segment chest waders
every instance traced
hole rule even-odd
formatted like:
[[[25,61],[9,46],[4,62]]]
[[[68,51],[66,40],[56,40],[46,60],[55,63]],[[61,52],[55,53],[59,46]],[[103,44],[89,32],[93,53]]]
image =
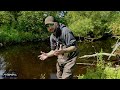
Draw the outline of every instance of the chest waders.
[[[62,55],[63,55],[63,57],[66,57],[61,59],[63,59],[63,62],[61,63],[58,61],[58,66],[59,66],[60,70],[63,73],[63,69],[64,67],[67,63],[71,61],[70,59],[72,59],[73,53],[70,55],[70,58],[69,55],[70,53],[65,53],[60,56],[62,57]],[[60,45],[62,45],[62,48],[66,48],[66,44],[65,44],[65,41],[61,39],[60,38],[61,35],[58,35],[59,32],[56,32],[55,36],[56,35],[56,49],[59,50],[61,48]],[[66,26],[61,27],[61,32],[63,30],[64,27],[66,27]],[[64,61],[64,60],[66,60]],[[62,34],[62,33],[61,33]],[[69,57],[69,58],[68,57]],[[60,58],[59,58],[60,59]],[[61,61],[61,60],[60,61]]]

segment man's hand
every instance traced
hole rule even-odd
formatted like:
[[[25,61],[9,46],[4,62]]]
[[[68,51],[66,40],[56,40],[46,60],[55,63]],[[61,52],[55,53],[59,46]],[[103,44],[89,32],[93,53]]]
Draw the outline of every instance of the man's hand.
[[[54,51],[54,55],[57,56],[64,53],[65,52],[62,47],[62,45],[60,45],[60,49],[58,50],[56,50]]]
[[[47,53],[41,51],[41,55],[37,56],[40,58],[38,59],[44,60],[48,58],[48,57]]]
[[[54,55],[57,56],[64,53],[64,50],[62,49],[60,50],[55,50]]]

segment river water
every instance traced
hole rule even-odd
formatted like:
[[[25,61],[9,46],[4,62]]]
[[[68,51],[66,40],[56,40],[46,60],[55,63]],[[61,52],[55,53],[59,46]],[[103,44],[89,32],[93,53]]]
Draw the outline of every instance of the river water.
[[[56,57],[52,57],[44,61],[42,61],[38,59],[38,55],[40,54],[40,51],[44,51],[47,52],[50,50],[49,43],[49,42],[36,42],[32,43],[26,43],[9,46],[1,48],[0,49],[0,79],[56,79]],[[102,48],[103,52],[110,53],[111,53],[112,49],[111,46],[115,44],[116,40],[110,39],[108,40],[99,41],[93,42],[78,42],[78,48],[80,52],[78,56],[79,57],[84,55],[93,54],[101,51]],[[74,78],[77,79],[76,75],[83,74],[86,72],[86,68],[89,66],[83,65],[77,65],[76,63],[74,74]],[[80,59],[78,57],[77,62],[82,62],[86,63],[96,61],[96,57],[92,58],[88,58]]]

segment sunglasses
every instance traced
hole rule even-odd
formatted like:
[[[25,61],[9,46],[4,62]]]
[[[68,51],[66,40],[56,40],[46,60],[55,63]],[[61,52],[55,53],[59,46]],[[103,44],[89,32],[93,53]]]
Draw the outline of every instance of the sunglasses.
[[[55,25],[53,24],[47,24],[45,25],[48,29],[48,27],[51,27]]]

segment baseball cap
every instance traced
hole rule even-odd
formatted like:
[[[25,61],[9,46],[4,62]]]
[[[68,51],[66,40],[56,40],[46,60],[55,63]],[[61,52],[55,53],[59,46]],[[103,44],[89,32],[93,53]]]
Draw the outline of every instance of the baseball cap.
[[[52,16],[48,16],[45,20],[45,26],[47,24],[54,23],[54,17]]]

